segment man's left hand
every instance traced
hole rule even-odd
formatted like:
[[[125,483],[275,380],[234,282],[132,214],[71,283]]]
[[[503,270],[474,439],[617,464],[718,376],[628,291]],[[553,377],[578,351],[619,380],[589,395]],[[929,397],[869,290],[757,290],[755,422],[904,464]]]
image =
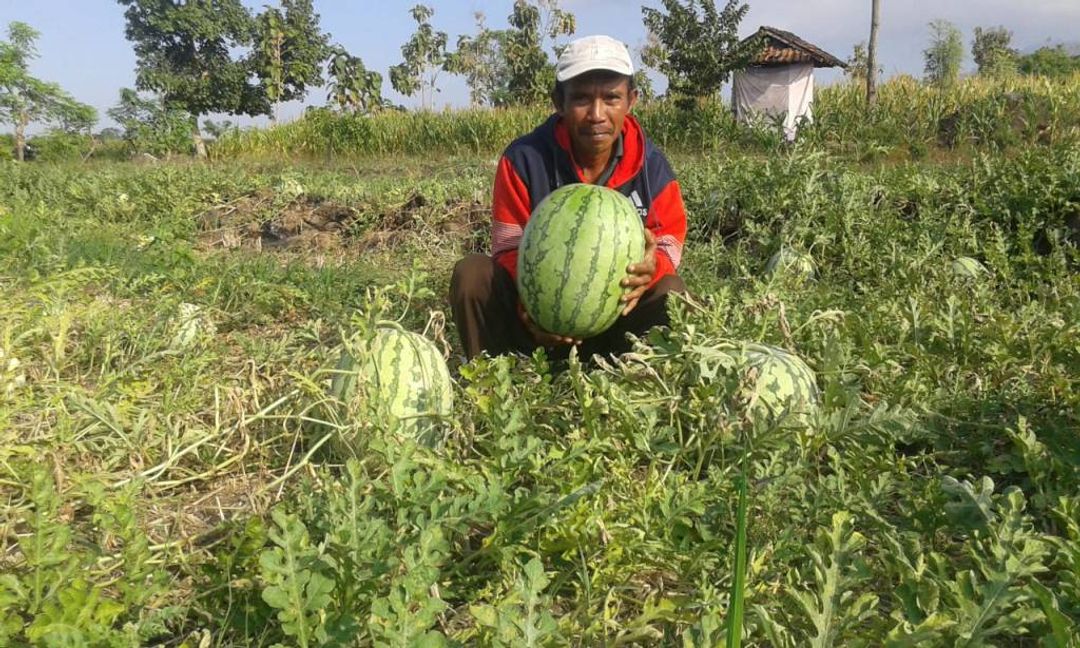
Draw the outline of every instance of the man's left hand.
[[[656,240],[651,230],[645,228],[645,253],[643,261],[631,265],[627,267],[628,276],[621,281],[621,286],[631,289],[622,296],[621,301],[625,306],[621,313],[622,317],[628,315],[636,306],[651,282],[656,271]]]

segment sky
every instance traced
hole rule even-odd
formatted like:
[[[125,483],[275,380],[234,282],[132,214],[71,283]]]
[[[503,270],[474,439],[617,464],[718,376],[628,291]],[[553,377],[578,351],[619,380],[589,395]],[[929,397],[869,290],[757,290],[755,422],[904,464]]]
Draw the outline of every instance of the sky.
[[[112,0],[0,0],[0,30],[13,21],[24,21],[42,33],[38,42],[40,57],[31,64],[32,75],[59,84],[78,99],[97,108],[101,116],[100,128],[111,124],[104,111],[116,103],[121,87],[134,87],[136,61],[131,45],[124,37],[123,7]],[[951,20],[963,33],[966,46],[964,67],[973,69],[969,45],[974,26],[1004,26],[1013,31],[1013,46],[1026,52],[1045,44],[1080,41],[1080,0],[882,0],[878,56],[886,77],[901,73],[922,75],[922,51],[926,46],[929,20]],[[401,61],[400,47],[415,30],[409,10],[419,0],[314,0],[325,32],[384,76],[384,94],[395,102],[415,107],[420,97],[403,98],[390,88],[387,68]],[[747,36],[763,24],[791,31],[842,59],[847,59],[855,43],[868,39],[871,1],[867,0],[748,0],[750,9],[740,26],[740,35]],[[603,33],[616,37],[636,51],[646,40],[640,6],[661,6],[658,0],[561,0],[561,6],[577,15],[577,36]],[[434,10],[433,27],[447,32],[451,46],[460,34],[474,33],[474,13],[484,12],[489,27],[504,27],[514,0],[425,0]],[[435,99],[436,107],[468,105],[468,91],[462,79],[445,74],[439,79],[440,92]],[[278,115],[283,121],[298,116],[306,105],[324,105],[326,92],[315,88],[304,101],[280,106]],[[818,70],[817,83],[831,83],[843,77],[840,71]],[[271,0],[243,0],[251,8],[258,9]],[[265,123],[263,119],[234,119],[242,124]],[[666,85],[661,76],[655,79],[658,91]]]

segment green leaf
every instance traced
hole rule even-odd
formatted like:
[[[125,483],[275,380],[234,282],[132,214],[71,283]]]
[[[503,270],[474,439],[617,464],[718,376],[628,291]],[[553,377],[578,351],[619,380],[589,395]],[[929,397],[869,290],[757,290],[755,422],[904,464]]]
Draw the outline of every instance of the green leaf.
[[[70,527],[58,521],[58,512],[61,502],[51,477],[45,470],[34,471],[31,484],[31,500],[33,504],[33,513],[29,521],[31,534],[19,540],[19,546],[30,572],[24,582],[29,590],[28,614],[36,614],[47,597],[67,580],[67,575],[75,568],[76,558],[71,552],[69,546],[72,534]]]
[[[478,624],[491,628],[497,627],[498,623],[498,613],[495,607],[487,604],[480,605],[469,605],[470,613]]]
[[[116,634],[112,627],[125,608],[105,595],[104,589],[77,578],[58,592],[56,597],[45,604],[42,610],[26,630],[27,637],[32,641],[40,641],[51,646],[82,645],[100,643]]]
[[[844,629],[865,619],[876,607],[878,600],[876,595],[865,593],[852,600],[853,589],[861,579],[851,567],[858,553],[866,545],[866,538],[854,530],[854,522],[850,513],[840,511],[833,514],[831,529],[819,529],[815,546],[810,552],[813,565],[816,590],[789,592],[813,626],[814,634],[810,638],[809,645],[819,648],[827,648],[836,644]]]
[[[1041,638],[1040,643],[1047,648],[1071,648],[1080,643],[1078,629],[1073,620],[1061,612],[1056,595],[1038,581],[1032,581],[1029,587],[1039,601],[1052,633]]]
[[[1017,637],[1030,634],[1031,627],[1042,615],[1030,606],[1026,583],[1033,582],[1032,577],[1048,570],[1043,561],[1049,552],[1049,546],[1032,530],[1030,521],[1025,514],[1025,500],[1018,488],[1010,487],[994,502],[995,508],[988,517],[996,522],[984,531],[976,530],[968,548],[969,555],[976,568],[959,572],[953,580],[942,583],[942,594],[950,603],[956,623],[951,630],[958,646],[980,646],[999,636]]]
[[[981,529],[993,522],[992,503],[991,497],[994,489],[994,484],[993,480],[985,476],[981,479],[977,487],[966,480],[961,482],[950,476],[944,476],[941,481],[943,491],[959,500],[945,504],[945,510],[951,521],[959,526],[969,529]]]
[[[955,621],[948,617],[948,615],[934,613],[915,626],[905,623],[894,627],[887,635],[885,645],[889,648],[917,648],[921,646],[939,644],[941,643],[946,631],[955,626]]]
[[[263,580],[267,583],[262,592],[263,601],[278,611],[278,618],[286,635],[295,638],[302,648],[321,644],[326,638],[325,620],[327,608],[331,606],[331,594],[334,588],[334,580],[323,573],[326,569],[318,550],[311,546],[306,526],[295,517],[275,508],[271,515],[277,527],[267,534],[276,546],[261,553],[259,557]]]

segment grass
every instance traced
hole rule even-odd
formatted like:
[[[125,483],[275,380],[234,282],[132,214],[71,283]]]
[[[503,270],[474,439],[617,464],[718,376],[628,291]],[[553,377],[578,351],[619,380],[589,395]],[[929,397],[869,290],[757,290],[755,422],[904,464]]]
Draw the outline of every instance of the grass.
[[[450,268],[463,253],[487,248],[483,219],[493,168],[488,154],[332,159],[287,164],[219,158],[214,163],[3,165],[0,173],[0,486],[6,503],[0,522],[0,644],[68,642],[89,645],[720,645],[942,645],[1069,645],[1080,623],[1080,437],[1080,285],[1073,215],[1080,209],[1080,157],[1068,142],[1014,144],[1007,154],[977,150],[946,160],[873,162],[863,150],[809,140],[780,155],[724,150],[673,155],[692,221],[683,272],[695,296],[674,309],[674,324],[621,364],[554,372],[542,357],[462,362],[444,300]],[[449,344],[457,404],[445,447],[435,453],[401,441],[374,419],[351,422],[361,450],[346,462],[318,445],[326,385],[343,336],[383,317]],[[817,372],[823,411],[806,426],[747,417],[748,386],[724,350],[731,340],[759,340],[795,350]],[[286,225],[285,215],[328,204],[353,212],[335,245],[271,246],[246,226]],[[760,274],[765,262],[782,245],[808,250],[820,271],[815,281]],[[207,244],[206,214],[213,212],[246,239],[234,247]],[[990,272],[974,282],[950,272],[957,256],[977,257]]]

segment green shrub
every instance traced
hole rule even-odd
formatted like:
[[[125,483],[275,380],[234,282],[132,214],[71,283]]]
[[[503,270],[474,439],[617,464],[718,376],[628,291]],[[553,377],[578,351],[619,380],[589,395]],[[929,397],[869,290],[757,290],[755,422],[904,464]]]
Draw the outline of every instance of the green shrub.
[[[90,151],[93,144],[91,137],[85,134],[67,132],[60,130],[52,130],[43,134],[34,136],[27,141],[34,149],[35,161],[44,162],[55,162],[81,159],[84,155]]]

